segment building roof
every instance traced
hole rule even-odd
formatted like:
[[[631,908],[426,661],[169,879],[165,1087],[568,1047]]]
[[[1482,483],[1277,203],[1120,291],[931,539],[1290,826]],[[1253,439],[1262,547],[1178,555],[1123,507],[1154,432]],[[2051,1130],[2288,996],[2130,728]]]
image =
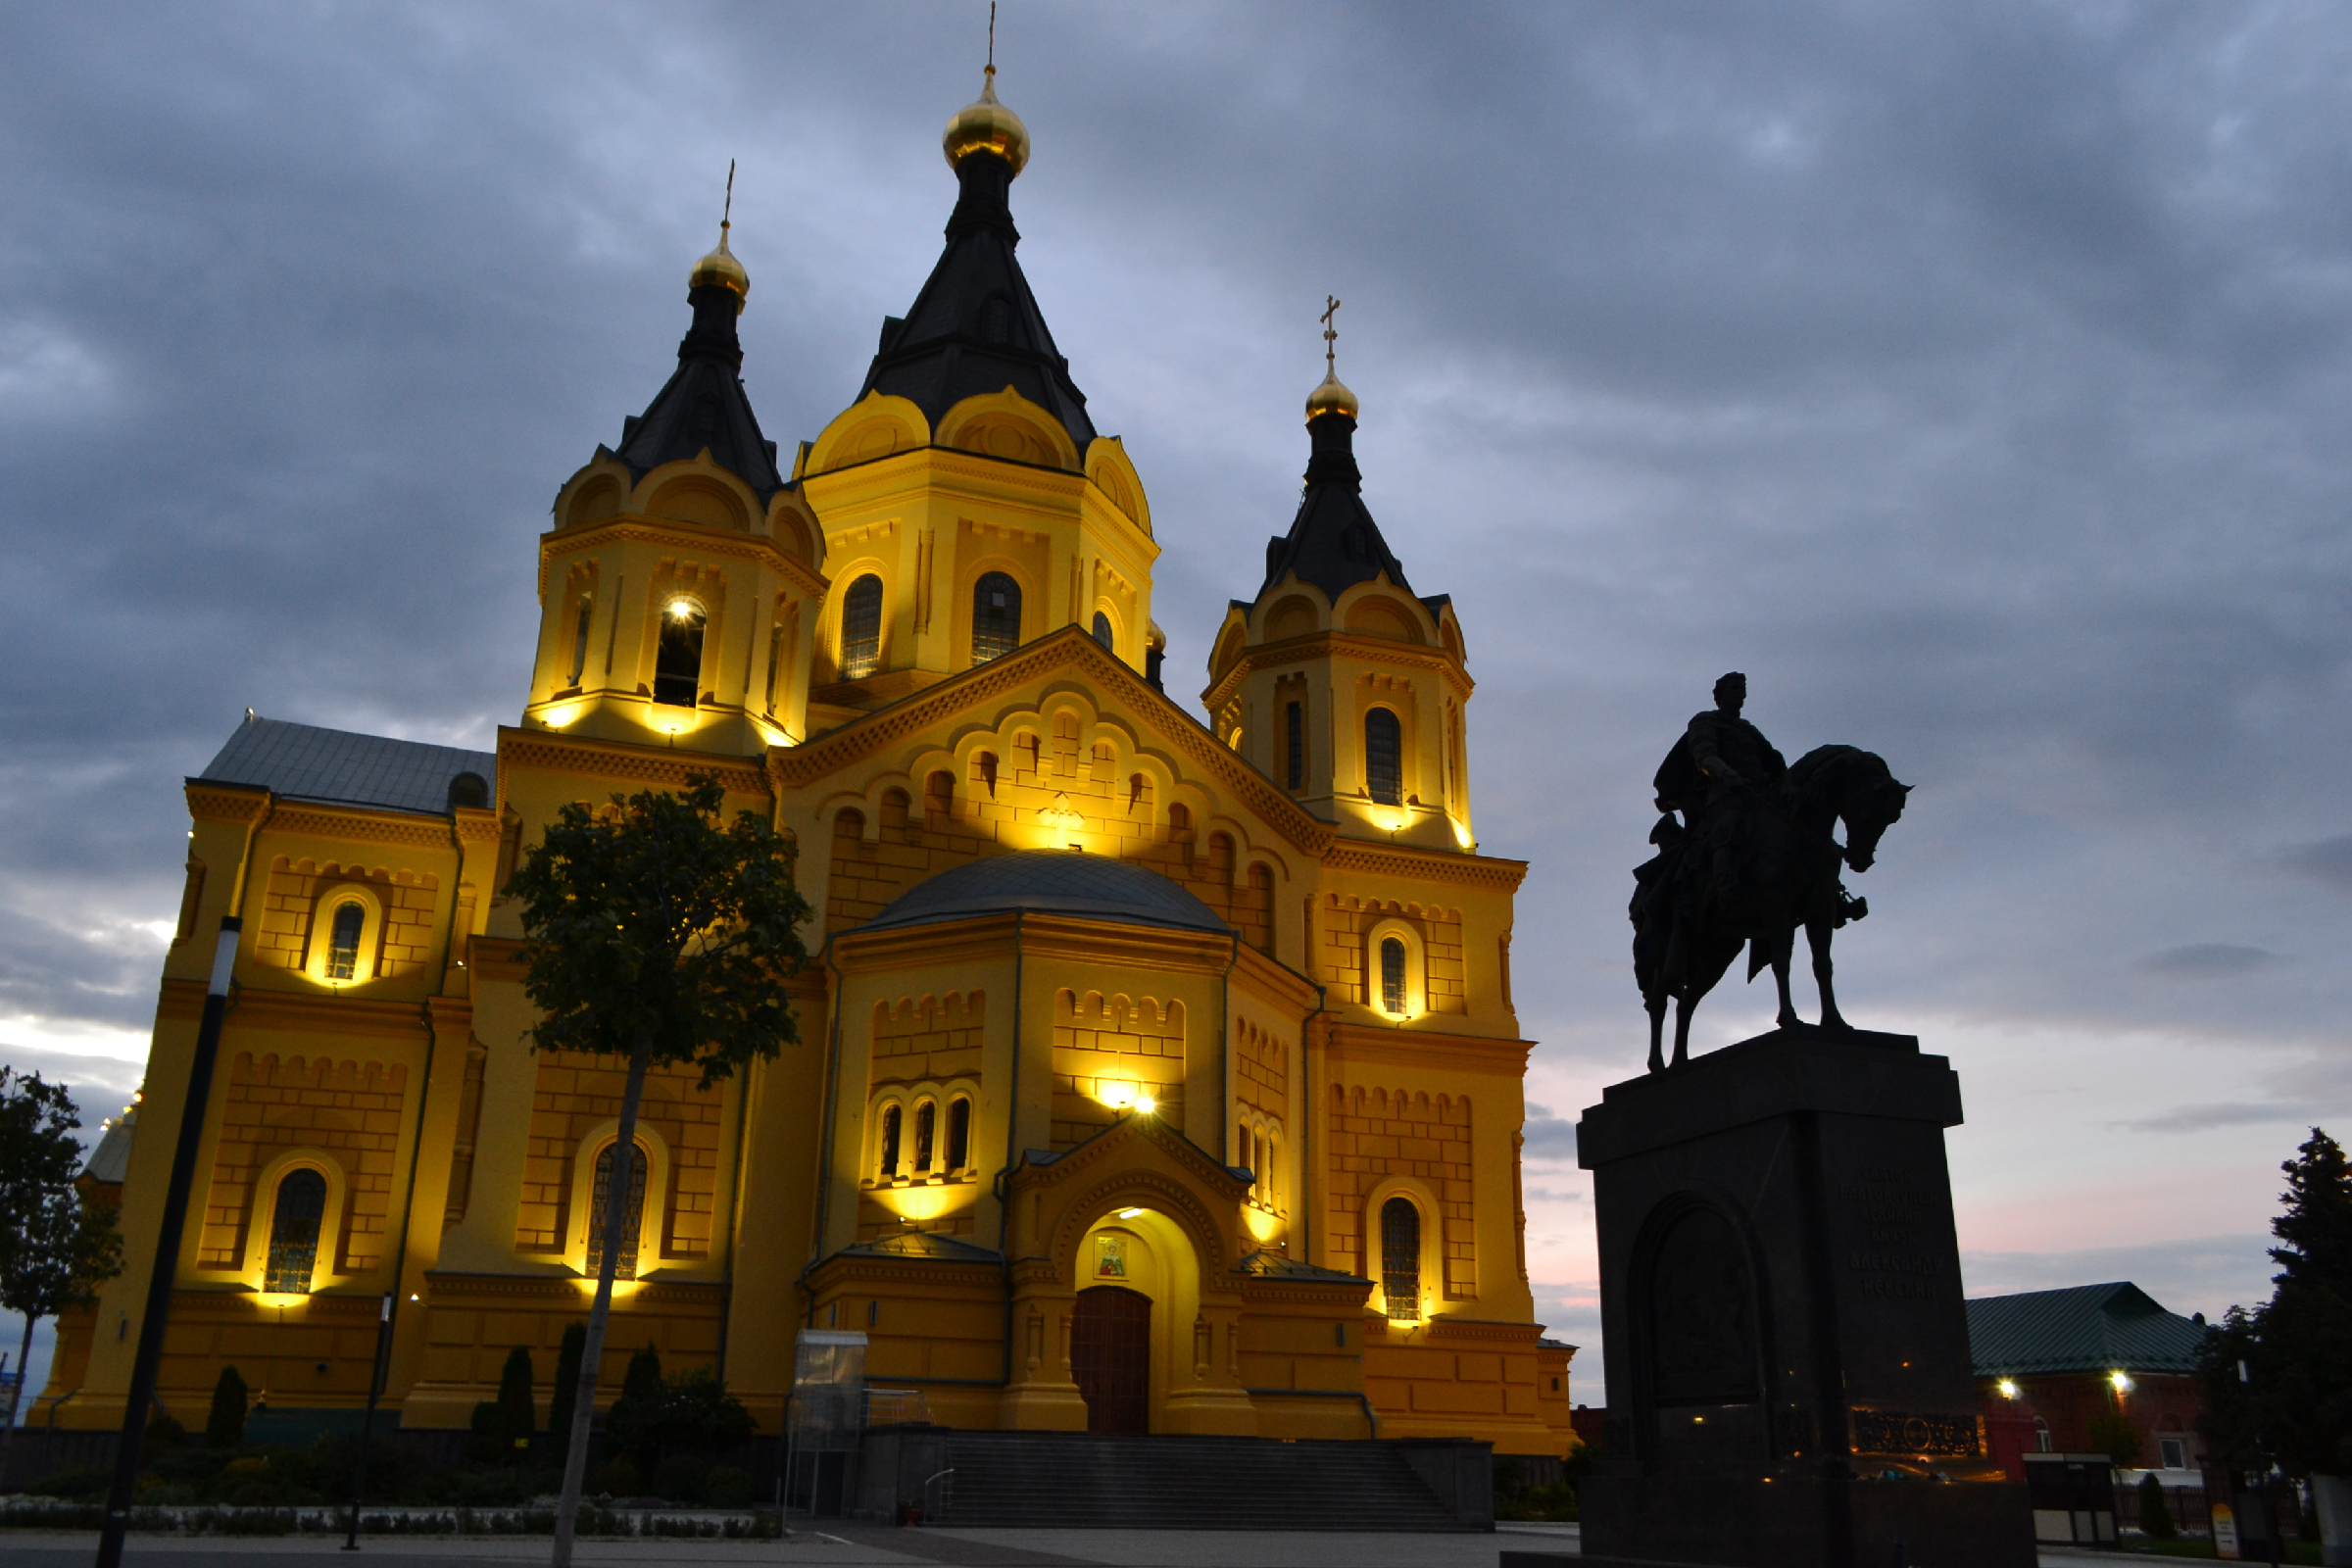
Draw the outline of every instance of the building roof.
[[[1003,1253],[951,1236],[931,1232],[907,1231],[842,1248],[836,1255],[905,1257],[963,1262],[1002,1263]]]
[[[2171,1313],[2132,1283],[2118,1282],[1967,1300],[1966,1304],[1975,1372],[1982,1377],[2067,1372],[2188,1373],[2194,1371],[2197,1348],[2210,1331],[2204,1324]]]
[[[487,786],[496,776],[497,755],[383,737],[364,735],[262,717],[250,713],[199,777],[203,781],[263,787],[284,797],[442,815],[451,810],[451,784],[460,774],[474,774]],[[469,804],[489,805],[488,792]]]
[[[97,1182],[119,1184],[125,1179],[135,1126],[137,1111],[135,1105],[108,1125],[86,1158],[82,1174]]]
[[[1411,593],[1405,574],[1360,497],[1361,475],[1352,452],[1353,418],[1331,413],[1309,421],[1311,451],[1301,501],[1288,533],[1268,540],[1265,578],[1258,595],[1260,599],[1289,573],[1319,588],[1332,602],[1352,585],[1377,579],[1384,571],[1398,588]]]
[[[1007,204],[1012,169],[994,153],[974,152],[956,167],[961,194],[946,227],[947,246],[906,318],[885,318],[876,354],[858,397],[876,391],[906,398],[919,406],[935,430],[953,406],[970,396],[1003,392],[1008,386],[1060,420],[1082,460],[1096,435],[1083,395],[1072,380],[1014,254],[1019,238]]]
[[[860,930],[873,931],[1023,910],[1124,923],[1167,927],[1228,935],[1232,929],[1193,894],[1149,868],[1110,857],[1070,851],[1019,851],[984,858],[935,874],[898,897]]]
[[[1284,1253],[1264,1250],[1253,1250],[1240,1258],[1234,1266],[1235,1272],[1258,1277],[1333,1283],[1370,1285],[1370,1279],[1345,1271],[1330,1269],[1293,1258]]]
[[[612,455],[628,466],[634,480],[667,463],[692,460],[708,448],[713,462],[743,479],[764,505],[786,484],[777,467],[775,444],[763,437],[739,376],[743,357],[737,334],[738,297],[726,287],[707,283],[689,289],[693,322],[678,349],[678,368],[642,414],[625,419],[620,447]]]

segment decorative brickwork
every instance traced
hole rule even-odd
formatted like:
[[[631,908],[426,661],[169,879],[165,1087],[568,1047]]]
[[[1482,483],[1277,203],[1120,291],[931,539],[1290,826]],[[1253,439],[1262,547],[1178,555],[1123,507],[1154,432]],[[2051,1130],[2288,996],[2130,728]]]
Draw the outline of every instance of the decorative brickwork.
[[[320,1238],[318,1274],[371,1271],[379,1261],[390,1207],[407,1075],[404,1064],[240,1053],[231,1061],[198,1257],[200,1269],[234,1270],[244,1265],[251,1226],[268,1226],[273,1194],[256,1192],[256,1181],[272,1159],[294,1151],[317,1151],[338,1169],[343,1198],[340,1235]]]
[[[1237,1058],[1235,1096],[1238,1101],[1279,1120],[1287,1112],[1289,1088],[1289,1042],[1264,1031],[1245,1017],[1234,1021],[1234,1039]]]
[[[1425,985],[1429,1012],[1461,1015],[1468,1008],[1461,910],[1396,901],[1355,899],[1332,894],[1320,911],[1317,930],[1309,933],[1320,956],[1319,977],[1342,988],[1344,997],[1366,1006],[1374,1004],[1367,983],[1366,942],[1373,926],[1386,919],[1397,919],[1420,935],[1426,963]]]
[[[959,1077],[977,1080],[980,1070],[987,994],[976,990],[968,995],[956,992],[876,1004],[873,1019],[873,1081],[876,1086],[945,1081]]]
[[[537,1079],[514,1245],[520,1252],[564,1252],[570,1246],[571,1187],[583,1142],[594,1128],[618,1118],[627,1071],[624,1058],[544,1051],[537,1055]],[[669,1151],[667,1193],[648,1193],[640,1259],[654,1250],[656,1213],[660,1213],[659,1255],[667,1260],[707,1256],[712,1241],[720,1142],[722,1091],[700,1089],[696,1070],[677,1064],[648,1072],[639,1111],[641,1124],[659,1134]]]
[[[1110,1101],[1142,1091],[1152,1095],[1158,1115],[1171,1126],[1182,1129],[1186,1010],[1180,1001],[1163,1004],[1148,996],[1132,1003],[1128,997],[1089,991],[1082,999],[1066,988],[1055,994],[1051,1136],[1054,1149],[1068,1149],[1114,1123],[1119,1112]]]
[[[256,945],[263,961],[285,969],[301,970],[308,956],[311,924],[321,904],[321,896],[338,884],[363,883],[381,903],[384,913],[372,978],[393,979],[421,970],[433,948],[438,876],[406,870],[394,871],[279,856],[271,862]]]
[[[1365,1197],[1388,1176],[1415,1178],[1437,1198],[1442,1213],[1423,1218],[1440,1223],[1446,1298],[1475,1298],[1477,1286],[1472,1175],[1471,1107],[1467,1097],[1411,1095],[1359,1085],[1333,1087],[1331,1108],[1332,1247],[1341,1256],[1333,1264],[1365,1273]]]

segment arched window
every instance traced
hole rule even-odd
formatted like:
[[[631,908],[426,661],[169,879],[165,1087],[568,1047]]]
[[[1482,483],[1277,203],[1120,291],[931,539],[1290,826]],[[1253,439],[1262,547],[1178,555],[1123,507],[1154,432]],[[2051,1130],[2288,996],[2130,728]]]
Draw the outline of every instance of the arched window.
[[[979,577],[973,589],[972,663],[984,663],[1012,651],[1020,642],[1021,589],[1015,580],[1004,572],[990,572]]]
[[[1102,612],[1099,611],[1094,613],[1091,628],[1091,633],[1095,640],[1105,650],[1112,650],[1114,637],[1113,629],[1108,616]]]
[[[843,598],[840,663],[841,679],[860,680],[871,674],[878,661],[883,586],[879,576],[868,573],[852,583]]]
[[[1394,711],[1384,708],[1374,708],[1366,713],[1364,725],[1367,789],[1372,800],[1379,804],[1401,805],[1401,737],[1399,720]]]
[[[1379,953],[1382,1009],[1394,1015],[1402,1015],[1409,1010],[1409,998],[1406,969],[1407,952],[1404,944],[1399,938],[1390,937],[1381,941]]]
[[[1382,1277],[1387,1316],[1393,1320],[1418,1320],[1420,1316],[1420,1245],[1421,1219],[1416,1204],[1399,1195],[1387,1200],[1381,1210]]]
[[[937,1108],[935,1102],[927,1101],[918,1105],[915,1117],[913,1171],[926,1174],[931,1168]]]
[[[946,1169],[959,1172],[968,1165],[971,1102],[967,1099],[956,1099],[951,1102],[948,1119]]]
[[[1305,778],[1305,731],[1303,703],[1295,701],[1286,704],[1285,716],[1286,744],[1286,787],[1295,791],[1303,789]]]
[[[650,1155],[644,1144],[635,1144],[630,1167],[616,1278],[633,1279],[636,1274],[643,1205]],[[612,1170],[618,1143],[604,1148],[596,1158],[590,1209],[586,1271],[591,1277],[601,1275],[604,1249],[605,1227],[612,1192]]]
[[[270,1294],[309,1294],[316,1260],[326,1198],[325,1178],[314,1168],[298,1167],[286,1172],[276,1191],[263,1291]]]
[[[336,907],[331,918],[329,943],[325,969],[326,977],[331,980],[352,980],[356,974],[361,940],[366,921],[366,907],[357,902],[345,902]]]
[[[697,704],[701,681],[704,638],[708,617],[703,606],[684,596],[671,599],[662,609],[658,644],[654,698],[657,704],[691,707]]]
[[[902,1109],[894,1103],[884,1110],[881,1121],[879,1157],[877,1174],[880,1180],[888,1181],[896,1176],[899,1163],[902,1124]]]

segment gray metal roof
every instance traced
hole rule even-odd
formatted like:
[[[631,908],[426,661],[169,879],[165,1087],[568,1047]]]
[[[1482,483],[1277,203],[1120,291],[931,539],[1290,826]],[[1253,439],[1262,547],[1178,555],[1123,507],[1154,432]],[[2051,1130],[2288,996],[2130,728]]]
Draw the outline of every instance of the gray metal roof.
[[[951,1236],[919,1231],[889,1235],[841,1249],[836,1256],[880,1256],[920,1258],[961,1262],[1002,1263],[1002,1253]]]
[[[2204,1325],[2170,1312],[2132,1283],[2111,1283],[1975,1299],[1966,1301],[1974,1368],[1980,1377],[2064,1372],[2193,1373],[2197,1348],[2210,1330]]]
[[[135,1106],[107,1127],[85,1160],[83,1174],[98,1182],[120,1184],[125,1179],[137,1113]]]
[[[1174,882],[1143,866],[1105,856],[1070,851],[1021,851],[991,857],[938,873],[901,895],[860,930],[886,929],[1021,910],[1033,910],[1107,921],[1178,928],[1228,935],[1232,929],[1200,900]]]
[[[260,786],[285,797],[373,807],[437,815],[448,813],[451,781],[460,773],[473,773],[489,784],[496,780],[497,755],[329,729],[253,715],[246,719],[199,777],[205,781]]]

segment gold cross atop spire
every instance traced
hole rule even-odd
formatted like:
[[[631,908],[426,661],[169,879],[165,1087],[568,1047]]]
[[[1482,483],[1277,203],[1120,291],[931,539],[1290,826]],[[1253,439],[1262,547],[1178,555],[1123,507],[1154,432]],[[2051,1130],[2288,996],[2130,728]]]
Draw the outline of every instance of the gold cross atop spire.
[[[988,29],[988,48],[986,68],[988,74],[993,76],[994,71],[993,60],[994,36],[997,15],[997,0],[992,0]]]
[[[1323,335],[1326,342],[1327,374],[1334,374],[1336,369],[1335,351],[1337,333],[1334,318],[1343,302],[1334,296],[1327,295],[1327,308],[1320,318],[1325,329]]]
[[[1323,323],[1327,365],[1326,376],[1307,401],[1306,412],[1309,422],[1327,414],[1339,414],[1352,420],[1358,416],[1359,408],[1353,393],[1343,384],[1336,375],[1336,314],[1343,302],[1335,296],[1327,295],[1327,307],[1319,318]]]
[[[722,233],[731,225],[731,206],[732,184],[736,170],[736,160],[731,158],[726,183],[724,206],[722,210]]]

